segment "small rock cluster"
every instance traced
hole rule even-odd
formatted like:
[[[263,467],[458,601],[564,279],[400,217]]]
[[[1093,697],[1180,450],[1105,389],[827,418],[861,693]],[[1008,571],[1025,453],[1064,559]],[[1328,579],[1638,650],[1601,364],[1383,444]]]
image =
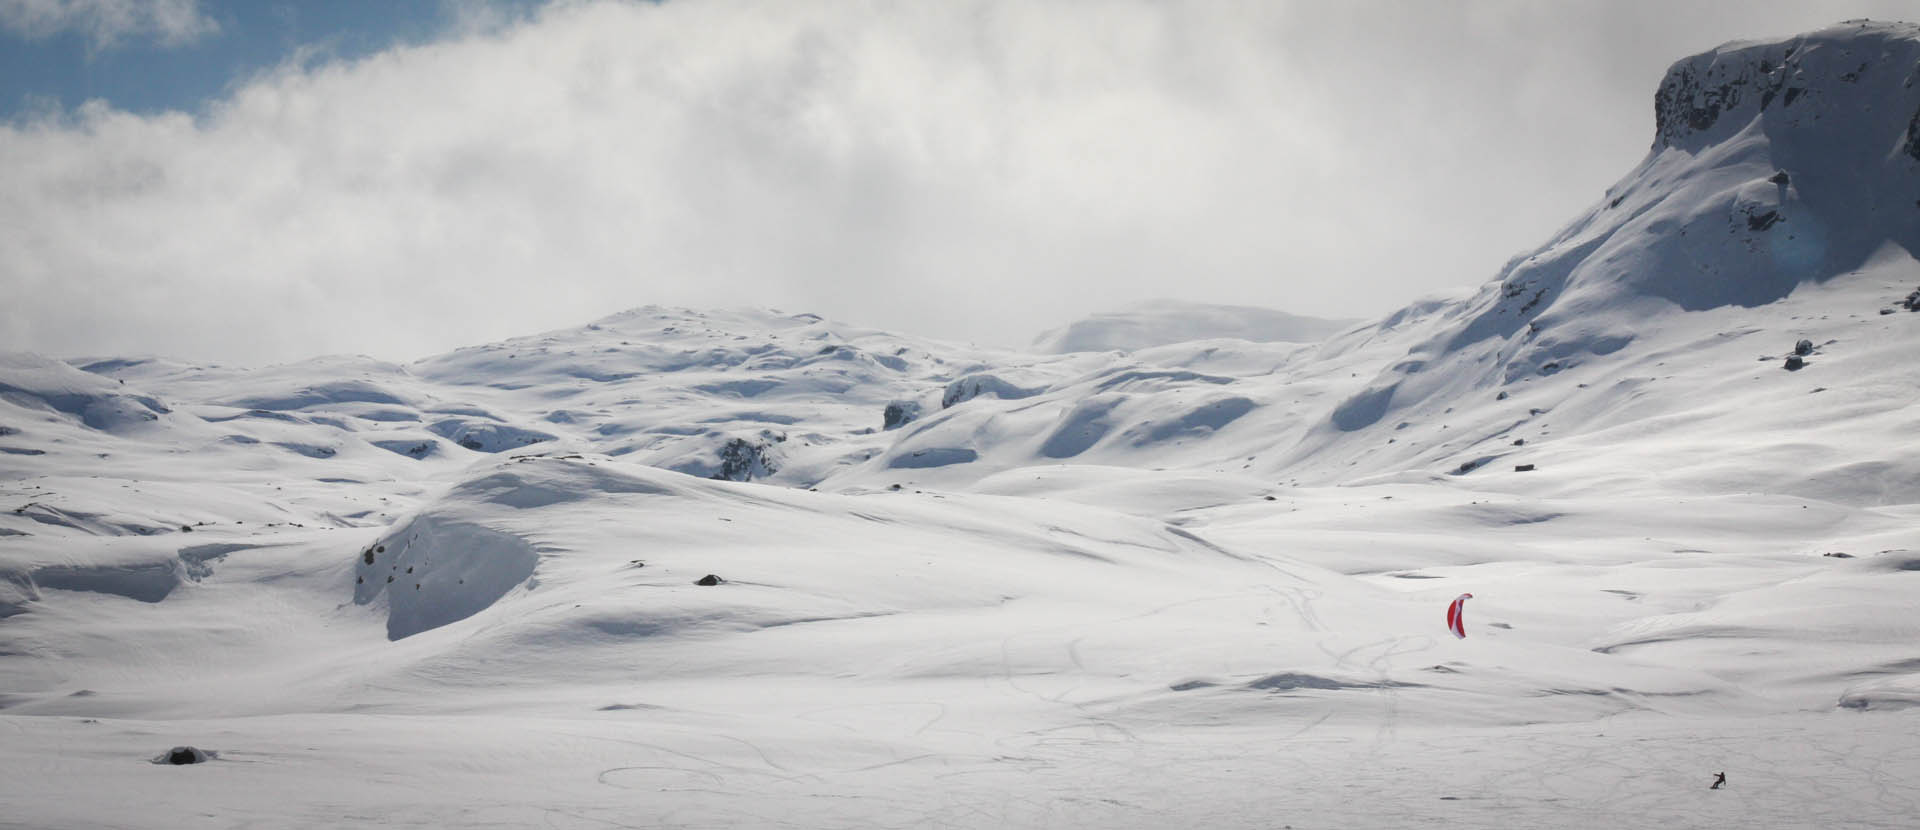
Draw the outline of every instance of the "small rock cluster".
[[[1789,371],[1797,371],[1806,365],[1805,357],[1814,353],[1814,345],[1809,339],[1801,339],[1796,343],[1792,354],[1786,357],[1783,368]]]

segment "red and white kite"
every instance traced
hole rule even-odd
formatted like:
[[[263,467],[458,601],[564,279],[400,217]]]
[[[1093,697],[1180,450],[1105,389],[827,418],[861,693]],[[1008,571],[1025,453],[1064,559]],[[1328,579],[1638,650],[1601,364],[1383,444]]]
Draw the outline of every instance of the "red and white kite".
[[[1466,636],[1464,629],[1464,602],[1474,596],[1470,593],[1463,593],[1448,606],[1446,618],[1448,627],[1457,638],[1462,638]]]

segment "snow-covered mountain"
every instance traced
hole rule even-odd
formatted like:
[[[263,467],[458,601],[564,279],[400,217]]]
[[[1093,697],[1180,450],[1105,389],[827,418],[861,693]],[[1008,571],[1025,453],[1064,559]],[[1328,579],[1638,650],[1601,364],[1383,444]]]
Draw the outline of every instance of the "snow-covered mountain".
[[[159,358],[0,356],[0,765],[0,826],[272,825],[845,826],[1588,826],[1905,826],[1916,806],[1895,782],[1920,772],[1920,621],[1920,446],[1911,441],[1920,383],[1920,26],[1854,22],[1779,42],[1729,45],[1675,64],[1657,91],[1650,155],[1588,211],[1471,294],[1418,301],[1382,319],[1349,326],[1254,310],[1167,304],[1096,317],[1043,336],[1032,353],[984,350],[839,325],[809,314],[641,308],[568,329],[400,364],[344,356],[262,368],[187,365]],[[215,751],[215,763],[184,770],[141,763],[180,743]],[[1466,639],[1447,633],[1443,609],[1467,592]]]
[[[1159,300],[1122,311],[1095,315],[1041,335],[1033,342],[1034,351],[1053,354],[1089,351],[1132,351],[1199,340],[1234,339],[1261,342],[1311,343],[1320,341],[1359,321],[1314,318],[1263,308],[1193,303],[1174,300]]]

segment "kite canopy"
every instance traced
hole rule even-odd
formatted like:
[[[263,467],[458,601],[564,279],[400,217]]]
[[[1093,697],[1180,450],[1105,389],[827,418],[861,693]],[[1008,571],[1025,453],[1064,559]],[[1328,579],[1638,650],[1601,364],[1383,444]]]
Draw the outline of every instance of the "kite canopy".
[[[1451,602],[1447,611],[1447,625],[1451,632],[1458,638],[1465,638],[1464,623],[1464,602],[1474,596],[1470,593],[1464,593]]]

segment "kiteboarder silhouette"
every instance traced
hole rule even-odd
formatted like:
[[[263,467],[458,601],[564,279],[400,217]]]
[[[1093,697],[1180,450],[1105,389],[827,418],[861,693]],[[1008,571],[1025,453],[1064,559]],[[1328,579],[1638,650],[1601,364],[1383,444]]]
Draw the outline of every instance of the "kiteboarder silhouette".
[[[1726,784],[1726,777],[1724,772],[1718,772],[1715,781],[1710,785],[1710,789],[1720,789]]]

